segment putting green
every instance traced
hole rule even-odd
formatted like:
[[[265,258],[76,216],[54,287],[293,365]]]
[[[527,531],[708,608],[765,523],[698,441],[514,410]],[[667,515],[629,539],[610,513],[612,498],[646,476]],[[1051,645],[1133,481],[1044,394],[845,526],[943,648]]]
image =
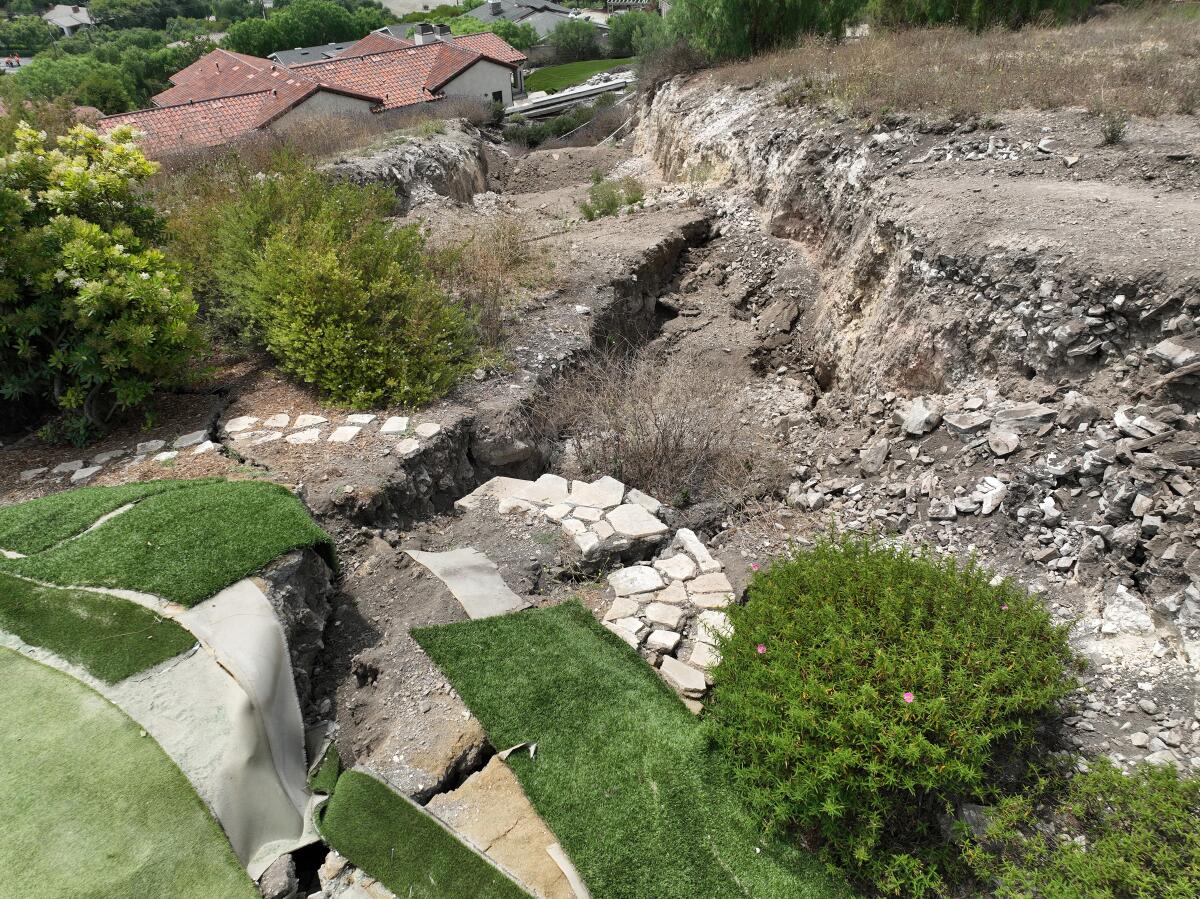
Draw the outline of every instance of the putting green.
[[[221,829],[178,768],[136,723],[94,691],[65,674],[39,664],[0,647],[0,679],[6,694],[0,706],[0,808],[4,831],[0,844],[0,866],[5,894],[30,899],[58,899],[62,897],[171,897],[175,899],[254,899],[260,895],[239,864]]]

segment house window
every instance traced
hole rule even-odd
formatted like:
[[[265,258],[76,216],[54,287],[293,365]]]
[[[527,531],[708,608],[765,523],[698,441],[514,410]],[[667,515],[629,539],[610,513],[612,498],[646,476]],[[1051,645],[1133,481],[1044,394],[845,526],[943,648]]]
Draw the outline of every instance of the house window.
[[[492,102],[503,102],[504,96],[503,91],[496,91],[492,92]]]

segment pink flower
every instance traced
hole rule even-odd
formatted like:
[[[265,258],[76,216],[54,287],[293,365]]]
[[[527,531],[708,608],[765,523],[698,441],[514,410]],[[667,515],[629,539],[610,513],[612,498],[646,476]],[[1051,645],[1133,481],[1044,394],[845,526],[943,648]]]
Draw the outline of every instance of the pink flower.
[[[903,699],[905,703],[911,704],[915,699],[914,692],[906,691],[903,695]]]
[[[757,572],[760,568],[759,564],[755,562],[756,563],[751,563],[751,566],[750,566],[752,570]]]
[[[756,646],[757,653],[761,655],[766,653],[767,649],[765,645],[761,643]]]
[[[1007,604],[1003,604],[1001,607],[1002,612],[1003,611],[1007,611],[1008,609],[1009,608]]]

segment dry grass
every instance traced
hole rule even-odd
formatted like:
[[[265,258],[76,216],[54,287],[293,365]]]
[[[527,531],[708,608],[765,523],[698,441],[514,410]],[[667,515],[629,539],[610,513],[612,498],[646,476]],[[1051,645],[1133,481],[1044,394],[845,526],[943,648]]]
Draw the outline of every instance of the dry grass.
[[[723,82],[738,84],[777,81],[793,82],[784,93],[784,102],[833,102],[856,116],[874,116],[894,112],[922,112],[962,116],[1029,107],[1040,109],[1080,107],[1154,117],[1174,113],[1194,114],[1200,102],[1200,3],[1187,2],[1147,6],[1074,25],[1014,31],[999,29],[978,34],[950,27],[876,33],[871,37],[838,45],[810,39],[793,49],[768,55],[718,71],[714,76]]]
[[[480,224],[465,229],[466,236],[450,241],[433,241],[433,264],[445,288],[457,295],[476,315],[484,345],[497,348],[502,342],[505,312],[519,306],[527,294],[552,283],[554,271],[553,259],[540,243],[531,241],[525,221],[515,216],[498,215]],[[462,235],[462,229],[455,229],[455,235]]]
[[[740,425],[737,395],[718,371],[676,358],[663,360],[645,354],[602,356],[589,361],[557,385],[544,403],[532,411],[534,430],[552,438],[566,437],[570,467],[586,478],[608,474],[676,506],[685,507],[698,502],[736,503],[743,499],[755,471],[754,456]]]

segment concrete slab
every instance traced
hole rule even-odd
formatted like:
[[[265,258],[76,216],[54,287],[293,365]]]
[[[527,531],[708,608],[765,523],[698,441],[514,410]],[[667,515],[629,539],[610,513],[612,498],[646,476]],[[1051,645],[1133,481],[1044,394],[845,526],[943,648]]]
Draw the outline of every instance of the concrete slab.
[[[388,418],[380,428],[380,433],[384,435],[391,435],[402,434],[408,430],[409,420],[407,417],[397,416],[393,416]]]
[[[482,553],[470,546],[443,552],[406,551],[410,557],[428,569],[443,582],[460,603],[470,618],[482,618],[505,614],[529,607],[529,603],[510,589],[504,582],[496,565]]]
[[[340,426],[334,430],[328,438],[328,442],[339,443],[348,443],[354,439],[361,429],[359,426]]]

